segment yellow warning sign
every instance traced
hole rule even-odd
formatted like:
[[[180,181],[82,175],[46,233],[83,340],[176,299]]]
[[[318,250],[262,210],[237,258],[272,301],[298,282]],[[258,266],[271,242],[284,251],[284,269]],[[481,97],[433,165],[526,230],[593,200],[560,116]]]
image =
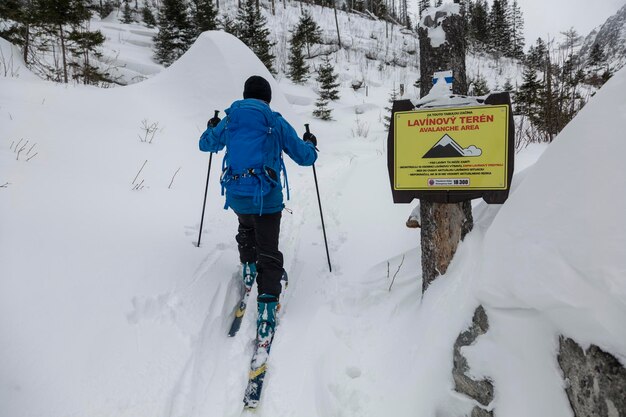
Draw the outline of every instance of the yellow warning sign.
[[[509,105],[486,105],[473,107],[422,110],[405,112],[396,112],[394,116],[394,134],[395,148],[394,161],[395,179],[394,190],[504,190],[508,188],[507,179]]]

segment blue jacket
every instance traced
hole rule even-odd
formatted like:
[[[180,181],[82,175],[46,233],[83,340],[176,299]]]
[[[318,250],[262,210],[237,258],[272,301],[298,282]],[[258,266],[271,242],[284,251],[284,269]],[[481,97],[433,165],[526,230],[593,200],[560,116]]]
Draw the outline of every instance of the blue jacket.
[[[255,99],[242,99],[234,102],[226,111],[226,117],[214,128],[208,127],[199,140],[199,147],[202,152],[217,152],[228,146],[231,141],[246,140],[251,136],[265,134],[268,118],[272,118],[274,122],[274,134],[278,138],[279,146],[277,153],[286,152],[298,165],[309,166],[316,162],[317,156],[314,145],[306,142],[299,138],[292,126],[277,112],[273,112],[265,102]],[[238,214],[269,214],[279,212],[284,208],[282,188],[279,169],[278,171],[278,185],[272,188],[270,192],[259,201],[252,197],[234,195],[226,189],[226,208],[230,207]]]

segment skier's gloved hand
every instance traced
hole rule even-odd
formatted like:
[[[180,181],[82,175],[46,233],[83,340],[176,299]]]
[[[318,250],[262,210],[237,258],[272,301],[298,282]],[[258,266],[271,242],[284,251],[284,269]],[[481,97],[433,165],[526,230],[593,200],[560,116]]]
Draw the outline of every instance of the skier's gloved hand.
[[[214,117],[210,119],[207,124],[207,127],[211,127],[213,128],[217,126],[220,122],[222,120],[218,117]]]
[[[313,144],[315,148],[317,145],[317,141],[316,136],[309,132],[305,132],[303,136],[303,140],[306,142],[309,142]]]

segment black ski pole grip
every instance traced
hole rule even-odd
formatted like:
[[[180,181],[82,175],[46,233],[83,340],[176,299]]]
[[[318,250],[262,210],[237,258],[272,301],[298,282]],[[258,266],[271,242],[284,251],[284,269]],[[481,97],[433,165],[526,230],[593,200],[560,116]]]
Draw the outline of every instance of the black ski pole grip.
[[[306,131],[306,133],[310,133],[309,124],[304,124]]]
[[[214,118],[217,118],[219,113],[219,110],[214,110],[215,114],[214,113]],[[210,123],[212,119],[209,119],[208,123],[207,121],[207,128],[210,127]]]

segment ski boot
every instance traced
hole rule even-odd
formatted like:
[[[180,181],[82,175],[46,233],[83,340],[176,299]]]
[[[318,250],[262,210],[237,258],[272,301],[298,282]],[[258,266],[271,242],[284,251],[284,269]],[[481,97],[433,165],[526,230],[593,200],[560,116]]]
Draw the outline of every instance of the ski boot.
[[[265,366],[274,334],[276,325],[276,317],[279,307],[278,299],[275,295],[263,294],[258,297],[257,337],[256,340],[256,352],[253,359],[252,367],[257,369]]]
[[[242,270],[244,289],[248,293],[249,293],[255,281],[257,276],[256,263],[252,262],[248,263],[242,263]]]

